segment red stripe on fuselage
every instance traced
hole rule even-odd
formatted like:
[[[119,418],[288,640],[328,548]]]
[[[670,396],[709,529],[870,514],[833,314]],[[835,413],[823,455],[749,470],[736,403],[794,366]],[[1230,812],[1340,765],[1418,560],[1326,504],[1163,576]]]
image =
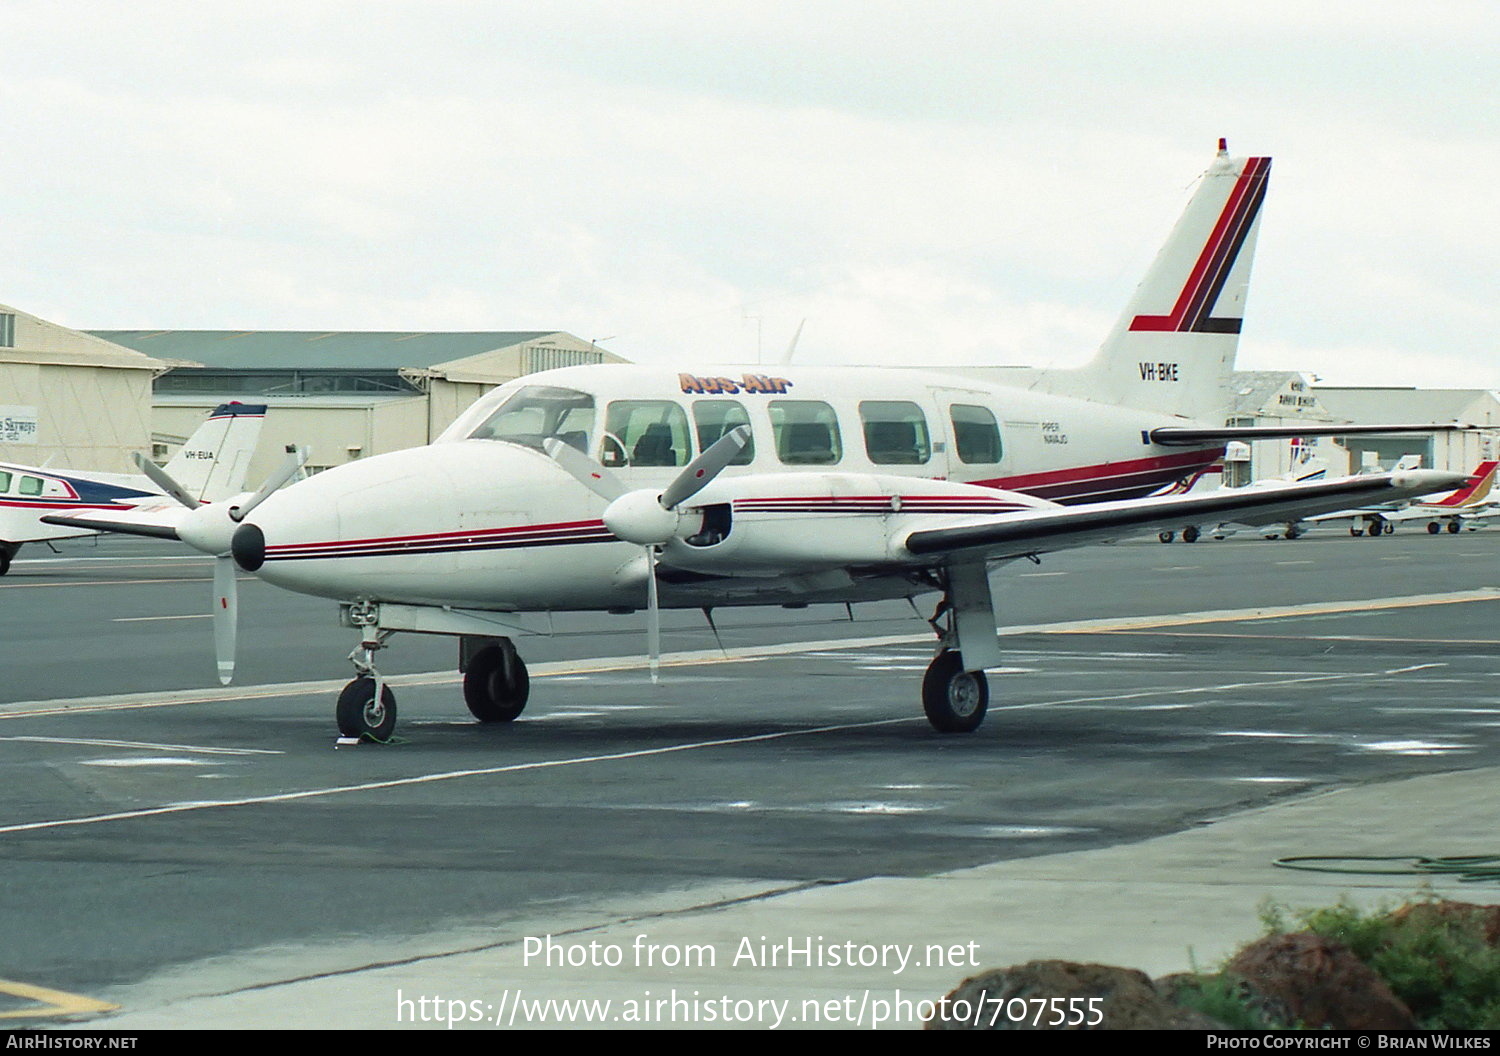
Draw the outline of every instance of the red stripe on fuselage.
[[[1142,495],[1181,476],[1202,470],[1222,456],[1224,448],[1220,447],[1164,456],[1056,470],[973,482],[979,485],[1017,491],[1045,498],[1053,498],[1053,493],[1062,493],[1066,496],[1080,496],[1108,491],[1141,489]],[[1127,484],[1120,478],[1149,478]],[[1099,484],[1111,484],[1106,488],[1090,487]]]
[[[390,537],[374,537],[349,540],[340,540],[267,546],[267,553],[286,553],[304,550],[338,547],[366,547],[393,544],[436,542],[506,537],[512,535],[603,528],[603,521],[592,520],[491,529],[478,529],[467,531],[422,534]]]

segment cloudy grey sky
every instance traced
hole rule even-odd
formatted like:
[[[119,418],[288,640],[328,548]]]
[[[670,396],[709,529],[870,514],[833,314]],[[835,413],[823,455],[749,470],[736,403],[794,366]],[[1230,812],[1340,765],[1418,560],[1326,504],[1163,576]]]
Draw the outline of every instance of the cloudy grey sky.
[[[1223,134],[1234,152],[1275,156],[1239,365],[1315,371],[1330,382],[1500,387],[1500,101],[1500,7],[1491,0],[1232,0],[824,1],[277,2],[1,0],[5,62],[0,74],[0,193],[9,239],[0,260],[0,301],[77,328],[564,329],[640,360],[684,365],[778,357],[804,318],[799,362],[1077,364],[1098,346]]]

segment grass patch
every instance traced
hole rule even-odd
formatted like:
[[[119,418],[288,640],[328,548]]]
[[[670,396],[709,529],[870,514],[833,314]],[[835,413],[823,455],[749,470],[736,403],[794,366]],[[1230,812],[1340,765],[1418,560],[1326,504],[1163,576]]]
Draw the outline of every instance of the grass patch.
[[[1493,910],[1437,901],[1428,896],[1395,910],[1383,908],[1365,912],[1343,899],[1335,906],[1301,911],[1278,905],[1263,906],[1262,919],[1269,935],[1305,930],[1346,945],[1387,983],[1424,1029],[1500,1029],[1500,946],[1486,942],[1485,919]]]

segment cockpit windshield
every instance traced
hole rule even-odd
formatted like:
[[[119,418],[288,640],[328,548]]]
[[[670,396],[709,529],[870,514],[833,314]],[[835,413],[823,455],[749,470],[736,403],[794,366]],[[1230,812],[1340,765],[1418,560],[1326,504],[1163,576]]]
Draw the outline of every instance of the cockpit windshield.
[[[545,438],[554,437],[582,451],[587,451],[594,422],[594,400],[591,395],[574,390],[552,386],[532,385],[520,389],[468,435],[472,439],[502,440],[540,449]]]

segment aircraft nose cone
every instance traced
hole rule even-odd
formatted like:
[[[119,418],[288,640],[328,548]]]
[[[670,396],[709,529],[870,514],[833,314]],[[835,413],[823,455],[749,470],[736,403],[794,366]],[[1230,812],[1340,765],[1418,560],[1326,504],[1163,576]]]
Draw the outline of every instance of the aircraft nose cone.
[[[265,541],[263,531],[256,525],[246,521],[236,529],[232,537],[230,551],[237,565],[246,572],[254,573],[263,566],[265,558]]]

